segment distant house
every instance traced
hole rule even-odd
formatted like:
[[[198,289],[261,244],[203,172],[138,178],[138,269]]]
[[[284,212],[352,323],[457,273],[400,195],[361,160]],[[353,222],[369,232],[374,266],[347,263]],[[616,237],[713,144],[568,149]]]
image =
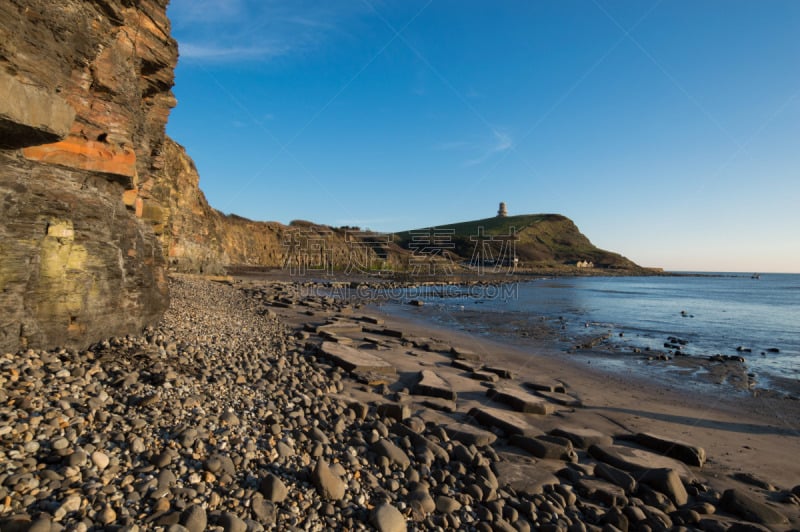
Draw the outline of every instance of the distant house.
[[[581,268],[594,268],[594,263],[590,261],[584,260],[583,261],[579,261],[576,263],[576,267]]]

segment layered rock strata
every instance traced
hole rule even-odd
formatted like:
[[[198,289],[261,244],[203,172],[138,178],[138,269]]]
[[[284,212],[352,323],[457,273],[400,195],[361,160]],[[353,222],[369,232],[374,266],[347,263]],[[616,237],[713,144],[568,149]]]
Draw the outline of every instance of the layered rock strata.
[[[177,43],[170,37],[165,0],[144,0],[135,4],[121,0],[67,0],[55,3],[45,0],[0,0],[0,241],[0,350],[59,345],[83,346],[104,336],[134,333],[158,319],[168,304],[165,263],[152,227],[136,218],[135,206],[127,209],[122,196],[162,167],[166,120],[175,102],[171,90],[177,55]]]

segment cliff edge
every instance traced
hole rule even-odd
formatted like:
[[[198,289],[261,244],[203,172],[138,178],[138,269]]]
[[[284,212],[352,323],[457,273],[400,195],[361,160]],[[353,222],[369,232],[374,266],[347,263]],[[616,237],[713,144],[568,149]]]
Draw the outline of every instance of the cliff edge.
[[[164,258],[152,226],[135,215],[140,205],[124,205],[123,196],[163,166],[164,127],[175,100],[171,92],[177,50],[166,15],[167,0],[144,0],[134,3],[123,0],[0,0],[0,221],[0,350],[14,351],[26,347],[81,347],[100,338],[137,332],[160,317],[168,303]]]

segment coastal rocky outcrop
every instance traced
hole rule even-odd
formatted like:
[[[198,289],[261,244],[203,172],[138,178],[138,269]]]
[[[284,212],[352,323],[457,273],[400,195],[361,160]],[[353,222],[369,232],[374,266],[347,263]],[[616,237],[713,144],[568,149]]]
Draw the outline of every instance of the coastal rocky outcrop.
[[[453,232],[441,253],[420,254],[418,240],[435,234],[434,228],[421,229],[389,235],[372,233],[351,227],[337,228],[299,220],[287,225],[276,222],[253,221],[236,215],[226,215],[210,206],[199,186],[200,177],[193,161],[182,146],[168,138],[163,149],[164,164],[135,190],[126,193],[126,204],[135,208],[136,214],[150,224],[160,240],[165,258],[173,270],[183,272],[222,273],[229,266],[248,266],[284,268],[288,271],[340,271],[360,273],[377,270],[457,273],[456,265],[475,257],[475,238],[479,230],[486,230],[487,245],[494,249],[487,252],[495,258],[509,251],[498,231],[514,224],[517,232],[514,252],[526,266],[570,267],[588,259],[606,272],[616,270],[645,273],[643,269],[624,257],[595,247],[568,218],[558,215],[530,215],[488,219],[451,225]],[[446,263],[437,267],[426,264],[427,259]]]
[[[258,222],[212,209],[200,188],[197,169],[185,149],[165,135],[165,124],[176,101],[171,91],[178,51],[166,13],[167,0],[67,0],[63,2],[0,0],[0,165],[0,350],[14,351],[28,347],[83,347],[104,336],[137,333],[160,317],[168,303],[167,270],[219,274],[231,266],[281,267],[290,273],[307,273],[433,270],[435,261],[447,261],[437,272],[445,272],[470,258],[474,244],[467,233],[455,231],[455,256],[420,256],[402,235],[382,235],[349,227],[332,228],[298,220],[289,224]],[[521,217],[532,223],[521,229],[517,254],[524,262],[560,265],[588,261],[606,268],[637,268],[625,258],[596,249],[567,218],[549,215]],[[519,224],[520,216],[497,218],[505,224]]]
[[[390,242],[372,243],[369,234],[344,228],[334,228],[301,221],[286,225],[275,222],[258,222],[234,215],[226,215],[210,206],[199,186],[200,177],[194,163],[183,147],[168,137],[163,148],[163,167],[143,181],[137,189],[126,193],[126,203],[134,207],[138,216],[151,225],[161,244],[164,256],[171,269],[182,272],[221,273],[229,266],[284,267],[298,271],[344,269],[349,265],[360,266],[364,269],[397,265],[404,254],[402,249]]]
[[[1,0],[0,5],[0,257],[0,350],[53,345],[80,346],[104,336],[138,331],[159,319],[168,303],[164,261],[153,231],[122,203],[123,194],[161,166],[165,123],[175,100],[171,92],[177,49],[166,14],[166,0],[144,0],[134,4],[121,0],[67,0],[55,3],[44,0]]]

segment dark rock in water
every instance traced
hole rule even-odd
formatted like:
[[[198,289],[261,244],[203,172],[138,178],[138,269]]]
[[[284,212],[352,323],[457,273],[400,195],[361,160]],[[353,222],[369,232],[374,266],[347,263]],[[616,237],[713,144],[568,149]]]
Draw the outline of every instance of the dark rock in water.
[[[424,305],[424,301],[423,300],[415,299],[414,300],[410,300],[409,303],[410,305],[420,307]]]
[[[724,493],[720,501],[720,507],[726,511],[738,516],[746,520],[765,525],[780,525],[788,523],[788,519],[781,513],[769,506],[736,489],[728,489]]]

